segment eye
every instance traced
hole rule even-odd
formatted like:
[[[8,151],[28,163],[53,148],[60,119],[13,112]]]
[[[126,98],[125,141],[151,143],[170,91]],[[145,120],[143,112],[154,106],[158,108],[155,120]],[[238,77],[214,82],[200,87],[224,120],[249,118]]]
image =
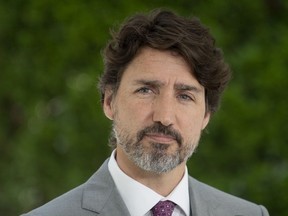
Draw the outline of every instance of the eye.
[[[179,94],[178,97],[180,100],[185,101],[195,101],[194,97],[191,96],[187,94]]]
[[[153,92],[150,88],[146,87],[142,87],[138,89],[137,88],[136,93],[145,94],[149,94]]]

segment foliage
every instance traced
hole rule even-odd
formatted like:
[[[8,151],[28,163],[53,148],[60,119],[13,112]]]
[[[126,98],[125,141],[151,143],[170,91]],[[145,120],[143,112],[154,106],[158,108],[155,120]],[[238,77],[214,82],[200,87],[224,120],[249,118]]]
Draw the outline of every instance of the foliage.
[[[288,52],[287,1],[281,0],[229,1],[223,0],[191,1],[185,0],[173,1],[131,0],[83,1],[29,0],[25,1],[17,0],[7,1],[1,0],[0,5],[0,105],[0,214],[8,216],[16,215],[40,205],[85,181],[111,153],[106,145],[111,123],[103,115],[96,86],[98,77],[103,68],[101,52],[109,37],[109,29],[118,25],[125,17],[140,11],[147,11],[156,7],[167,7],[187,16],[197,15],[209,27],[216,38],[218,46],[222,47],[226,57],[234,72],[234,78],[224,96],[221,109],[213,118],[207,131],[204,135],[198,150],[189,163],[190,173],[197,178],[228,192],[266,206],[272,215],[288,215],[288,195],[288,153],[287,112],[288,102],[286,88],[288,86],[287,61]]]

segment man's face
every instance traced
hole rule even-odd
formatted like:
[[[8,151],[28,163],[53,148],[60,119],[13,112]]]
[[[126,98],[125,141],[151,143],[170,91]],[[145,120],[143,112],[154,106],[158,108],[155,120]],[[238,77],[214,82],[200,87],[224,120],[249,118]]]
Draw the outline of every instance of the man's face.
[[[113,120],[113,128],[117,142],[117,150],[124,152],[123,156],[143,170],[159,173],[169,172],[180,164],[185,163],[192,154],[198,144],[202,131],[208,123],[210,115],[205,112],[205,94],[204,87],[199,84],[192,74],[192,72],[183,58],[170,51],[161,51],[150,48],[143,48],[128,66],[124,72],[117,92],[111,98],[108,91],[105,93],[104,107],[104,111],[107,117]]]

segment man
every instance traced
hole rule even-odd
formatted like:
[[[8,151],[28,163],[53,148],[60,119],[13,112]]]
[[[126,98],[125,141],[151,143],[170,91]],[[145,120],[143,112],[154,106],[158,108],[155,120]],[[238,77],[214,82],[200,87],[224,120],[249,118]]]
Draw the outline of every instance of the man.
[[[106,116],[113,121],[113,129],[111,135],[110,144],[114,149],[110,158],[106,160],[102,166],[87,182],[26,215],[53,216],[127,215],[138,216],[162,215],[185,216],[259,216],[268,215],[267,210],[263,207],[225,193],[199,182],[188,175],[186,165],[188,159],[197,147],[202,131],[207,125],[211,116],[217,110],[221,95],[230,78],[230,69],[224,61],[220,49],[215,47],[213,37],[197,18],[187,19],[168,11],[156,10],[147,15],[138,14],[128,20],[110,42],[104,51],[105,70],[100,82],[103,109]]]

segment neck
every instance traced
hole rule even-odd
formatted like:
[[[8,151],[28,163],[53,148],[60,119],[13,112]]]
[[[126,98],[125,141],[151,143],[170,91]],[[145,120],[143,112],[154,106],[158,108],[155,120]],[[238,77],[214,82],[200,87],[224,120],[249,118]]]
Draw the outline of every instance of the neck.
[[[116,160],[119,167],[124,173],[140,183],[148,187],[157,193],[165,197],[168,196],[179,183],[183,177],[184,175],[186,163],[184,162],[169,172],[165,173],[158,174],[158,173],[146,171],[142,169],[137,166],[129,159],[127,157],[123,151],[122,149],[118,148],[116,152]]]

